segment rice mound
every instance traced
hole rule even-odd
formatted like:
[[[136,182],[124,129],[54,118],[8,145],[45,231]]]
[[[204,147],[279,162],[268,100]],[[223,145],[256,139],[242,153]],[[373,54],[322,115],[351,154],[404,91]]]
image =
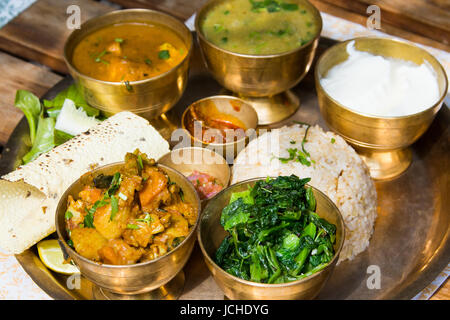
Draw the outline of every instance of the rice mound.
[[[344,244],[340,255],[339,262],[348,259],[352,259],[368,247],[377,214],[377,197],[374,184],[370,177],[368,167],[351,147],[339,136],[331,132],[324,132],[318,125],[309,128],[304,147],[313,161],[310,166],[304,165],[296,161],[281,162],[278,157],[289,158],[288,148],[296,148],[301,151],[301,143],[304,137],[307,126],[303,125],[293,125],[271,130],[261,135],[249,143],[247,147],[240,152],[234,161],[232,183],[258,177],[289,175],[293,174],[301,178],[311,177],[310,184],[323,192],[336,204],[344,218],[346,231]]]

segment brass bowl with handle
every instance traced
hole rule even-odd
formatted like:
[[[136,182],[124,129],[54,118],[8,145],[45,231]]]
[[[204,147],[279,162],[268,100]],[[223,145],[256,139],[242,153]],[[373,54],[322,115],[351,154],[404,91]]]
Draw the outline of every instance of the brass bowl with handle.
[[[448,89],[448,82],[446,74],[441,64],[427,51],[407,42],[385,38],[371,37],[361,37],[339,43],[328,49],[318,60],[315,71],[315,80],[320,110],[329,127],[340,135],[353,146],[369,167],[371,175],[374,179],[392,179],[404,172],[412,162],[412,153],[408,147],[421,137],[428,128],[441,107]],[[363,51],[389,58],[402,59],[419,65],[425,62],[431,66],[436,75],[439,88],[439,99],[422,112],[403,116],[387,117],[370,115],[355,111],[343,105],[331,97],[321,85],[320,80],[325,77],[330,69],[348,58],[348,54],[346,50],[347,44],[354,40],[356,50]]]
[[[82,275],[99,287],[107,298],[118,299],[131,299],[135,296],[146,294],[165,285],[180,273],[190,256],[195,242],[195,231],[199,221],[201,208],[200,201],[193,185],[179,171],[157,163],[158,168],[164,171],[172,181],[176,183],[183,191],[185,200],[194,206],[198,214],[197,219],[188,236],[175,248],[162,256],[150,261],[129,265],[119,265],[101,264],[86,258],[77,253],[67,242],[69,238],[66,228],[65,213],[67,209],[67,200],[69,195],[77,199],[79,193],[90,179],[100,174],[109,175],[114,174],[125,162],[111,164],[97,168],[79,178],[65,191],[58,204],[55,217],[56,229],[60,245],[65,255],[68,255],[79,269]],[[172,291],[159,296],[159,298],[174,299],[181,293],[184,283],[184,277]],[[169,289],[163,287],[163,292]],[[151,298],[152,294],[146,296]]]
[[[344,222],[339,210],[333,202],[323,193],[316,188],[312,187],[317,203],[317,208],[316,212],[319,216],[336,225],[336,240],[334,245],[335,253],[334,257],[325,268],[308,277],[296,281],[278,284],[268,284],[249,281],[236,277],[226,272],[214,262],[214,256],[216,251],[227,234],[220,223],[220,219],[223,208],[228,205],[232,193],[244,191],[253,186],[259,180],[264,180],[267,178],[256,178],[237,183],[223,190],[210,200],[203,211],[197,232],[199,244],[207,266],[216,282],[227,297],[231,299],[254,300],[263,300],[268,299],[273,300],[314,299],[324,286],[332,272],[337,262],[344,242],[345,234]]]
[[[88,104],[103,111],[107,116],[123,111],[130,111],[148,119],[153,119],[172,108],[181,97],[186,87],[188,78],[189,61],[193,46],[193,39],[190,31],[183,23],[168,14],[148,9],[128,9],[113,11],[91,19],[82,24],[80,28],[71,33],[64,46],[64,60],[81,93]],[[73,66],[72,59],[74,48],[85,36],[97,30],[110,25],[127,22],[153,24],[161,25],[175,32],[183,41],[187,49],[187,54],[181,62],[168,71],[159,75],[138,81],[120,82],[103,81],[84,75]]]

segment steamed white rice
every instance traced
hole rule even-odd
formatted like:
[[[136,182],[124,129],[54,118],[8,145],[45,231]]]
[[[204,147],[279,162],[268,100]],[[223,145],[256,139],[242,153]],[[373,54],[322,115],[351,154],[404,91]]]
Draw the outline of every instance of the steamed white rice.
[[[310,184],[323,192],[335,202],[342,214],[345,222],[346,232],[345,240],[339,260],[352,259],[367,248],[371,236],[373,232],[374,224],[377,214],[376,209],[377,203],[375,186],[370,177],[368,168],[354,150],[339,136],[331,132],[325,132],[318,126],[310,127],[304,147],[314,161],[309,167],[294,160],[283,164],[278,158],[280,157],[289,158],[288,148],[296,148],[301,151],[301,143],[305,134],[306,126],[298,125],[284,127],[267,132],[252,140],[245,149],[240,152],[234,162],[232,181],[234,183],[248,179],[258,177],[289,175],[293,174],[302,178],[311,177]]]

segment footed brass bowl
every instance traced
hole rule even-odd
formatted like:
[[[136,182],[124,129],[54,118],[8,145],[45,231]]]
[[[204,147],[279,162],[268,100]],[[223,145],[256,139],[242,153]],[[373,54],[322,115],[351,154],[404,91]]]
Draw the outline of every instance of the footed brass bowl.
[[[56,228],[60,245],[64,253],[69,256],[78,268],[83,276],[98,286],[97,292],[92,295],[98,299],[150,299],[154,298],[163,299],[175,299],[181,294],[184,284],[184,276],[181,271],[190,256],[195,242],[195,230],[199,222],[201,206],[198,196],[192,184],[179,172],[166,166],[158,164],[159,168],[163,170],[169,177],[175,183],[183,190],[185,199],[197,209],[198,217],[188,236],[175,248],[159,258],[146,262],[129,265],[114,265],[97,263],[82,256],[69,246],[67,242],[69,238],[66,228],[65,213],[67,209],[67,201],[69,194],[76,199],[91,175],[96,176],[102,173],[106,175],[115,173],[125,162],[121,162],[100,167],[82,176],[69,187],[60,199],[55,216]]]
[[[222,210],[229,202],[232,193],[239,192],[247,190],[249,186],[253,186],[256,181],[267,178],[258,178],[248,180],[232,185],[219,193],[211,199],[203,211],[198,230],[198,241],[207,266],[217,284],[228,298],[232,299],[255,300],[261,300],[265,299],[274,300],[309,299],[316,297],[323,287],[331,274],[337,262],[344,242],[345,234],[344,222],[339,210],[333,202],[323,193],[312,186],[317,203],[317,214],[321,217],[336,225],[336,241],[334,246],[335,254],[333,258],[325,268],[318,272],[304,279],[286,283],[276,284],[272,284],[258,283],[241,279],[230,274],[225,271],[214,262],[215,252],[227,234],[220,223],[220,219]]]
[[[210,0],[197,12],[195,24],[198,40],[207,68],[216,80],[225,88],[252,104],[258,114],[259,124],[264,125],[281,121],[294,113],[299,108],[299,100],[293,93],[287,90],[299,83],[310,69],[318,43],[322,26],[322,20],[319,12],[308,0],[298,0],[298,2],[306,6],[314,14],[314,21],[318,26],[318,31],[314,38],[303,45],[293,50],[281,53],[268,55],[255,55],[235,53],[218,47],[207,39],[202,32],[201,24],[209,10],[215,6],[228,0]]]
[[[166,112],[179,100],[185,89],[187,84],[189,62],[193,44],[191,32],[182,22],[167,14],[153,10],[141,9],[127,9],[114,11],[91,19],[82,24],[81,28],[71,33],[64,46],[64,60],[81,93],[88,104],[103,111],[107,116],[122,111],[130,111],[148,119],[153,119]],[[79,42],[88,34],[106,26],[126,22],[135,22],[162,25],[174,31],[184,42],[188,51],[186,57],[177,65],[165,73],[150,78],[137,81],[130,81],[128,85],[123,82],[113,82],[94,79],[79,72],[72,64],[72,57],[74,49]]]
[[[383,38],[369,37],[363,37],[345,41],[335,45],[327,50],[318,60],[315,71],[315,80],[320,110],[329,127],[340,135],[353,146],[369,167],[371,175],[374,179],[391,179],[401,174],[408,168],[412,161],[412,153],[408,147],[416,141],[429,127],[442,104],[448,89],[448,82],[446,74],[440,63],[430,54],[425,50],[411,44],[401,41]],[[327,72],[334,66],[349,58],[345,48],[350,41],[355,41],[356,50],[365,51],[377,55],[410,61],[416,64],[421,64],[426,60],[436,73],[440,94],[439,100],[422,112],[404,116],[392,117],[383,117],[364,114],[350,109],[333,99],[324,89],[320,83],[321,78],[326,76]]]

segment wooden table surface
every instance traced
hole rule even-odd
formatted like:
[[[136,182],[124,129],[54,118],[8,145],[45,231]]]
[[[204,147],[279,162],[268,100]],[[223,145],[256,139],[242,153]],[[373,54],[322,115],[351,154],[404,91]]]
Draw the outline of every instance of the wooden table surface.
[[[126,8],[138,7],[155,9],[167,12],[182,20],[189,18],[206,0],[110,0],[110,2],[89,0],[39,0],[0,29],[0,73],[3,77],[3,83],[0,89],[0,152],[15,127],[24,114],[13,106],[16,89],[22,89],[29,90],[40,96],[64,77],[67,72],[62,56],[62,50],[66,37],[72,32],[66,27],[67,7],[72,4],[80,5],[82,22],[92,17],[121,7]],[[426,19],[421,17],[420,34],[415,33],[415,29],[411,30],[401,30],[397,27],[385,30],[389,33],[398,31],[398,35],[432,46],[436,39],[441,40],[441,44],[434,47],[441,49],[449,44],[444,41],[448,35],[445,31],[450,21],[446,21],[447,25],[430,25],[428,30]],[[312,0],[321,10],[359,23],[355,17],[355,11],[361,10],[360,6],[354,10],[344,10],[349,1],[338,1],[339,9],[330,6],[327,1]],[[450,300],[450,284],[448,280],[431,298]],[[423,37],[433,33],[433,29],[439,28],[445,32],[431,37]],[[439,16],[434,19],[428,19],[428,24],[439,20]],[[414,0],[423,4],[427,0]],[[408,13],[413,12],[409,6]],[[444,16],[449,14],[448,10]]]

